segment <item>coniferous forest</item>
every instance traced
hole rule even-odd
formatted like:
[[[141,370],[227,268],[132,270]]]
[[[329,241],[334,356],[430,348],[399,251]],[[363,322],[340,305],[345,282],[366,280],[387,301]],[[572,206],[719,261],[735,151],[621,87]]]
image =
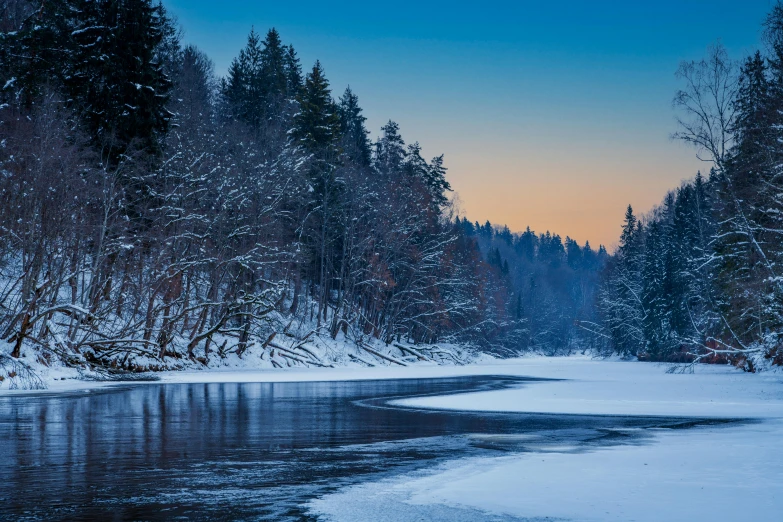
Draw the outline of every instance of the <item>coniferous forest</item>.
[[[753,371],[762,359],[783,364],[780,335],[783,330],[783,135],[783,5],[776,5],[765,24],[766,48],[736,65],[718,45],[704,60],[681,65],[675,106],[682,117],[676,137],[694,145],[709,164],[705,172],[668,194],[660,206],[640,217],[628,206],[617,253],[548,233],[473,222],[457,214],[450,200],[446,157],[424,158],[419,144],[406,138],[392,119],[371,140],[357,92],[328,83],[328,64],[301,64],[296,51],[275,29],[250,33],[224,78],[216,76],[211,59],[196,47],[181,43],[181,30],[162,5],[148,0],[7,0],[0,5],[0,339],[8,345],[9,361],[31,353],[42,361],[94,368],[136,370],[163,369],[186,363],[209,365],[225,356],[279,352],[272,364],[325,364],[305,354],[304,342],[312,336],[342,340],[366,347],[379,342],[397,349],[397,354],[369,353],[388,362],[435,357],[438,343],[453,343],[505,357],[528,351],[551,354],[590,350],[662,361],[732,362]],[[287,348],[275,339],[284,336],[295,339]]]
[[[783,5],[779,1],[768,15],[763,28],[765,49],[735,63],[720,44],[712,46],[704,60],[682,63],[677,73],[683,87],[676,95],[673,102],[680,115],[678,131],[672,137],[691,144],[710,167],[708,176],[700,174],[666,195],[662,203],[643,218],[635,215],[631,206],[627,209],[618,250],[609,263],[598,302],[604,322],[601,330],[615,352],[648,360],[730,362],[752,372],[761,364],[783,364],[783,173],[783,134]]]

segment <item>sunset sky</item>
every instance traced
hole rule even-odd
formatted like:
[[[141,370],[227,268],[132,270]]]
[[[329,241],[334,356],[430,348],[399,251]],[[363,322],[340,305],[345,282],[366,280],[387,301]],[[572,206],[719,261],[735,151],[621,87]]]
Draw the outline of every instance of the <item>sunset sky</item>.
[[[295,45],[306,71],[320,58],[337,97],[348,84],[358,95],[374,137],[389,118],[399,122],[405,142],[419,141],[428,157],[445,153],[451,184],[460,197],[462,211],[471,219],[508,225],[515,232],[529,226],[539,233],[547,230],[611,247],[616,243],[624,210],[629,202],[642,213],[660,201],[665,192],[709,166],[696,160],[693,150],[668,139],[675,126],[671,100],[678,84],[673,74],[681,60],[700,59],[708,45],[720,38],[733,57],[742,58],[760,46],[760,24],[773,3],[769,0],[663,0],[652,2],[562,0],[558,2],[525,1],[435,2],[401,0],[397,2],[297,2],[295,8],[288,2],[169,0],[164,2],[185,28],[185,42],[196,42],[214,60],[217,73],[222,75],[244,44],[252,25],[260,32],[276,26],[285,42]]]

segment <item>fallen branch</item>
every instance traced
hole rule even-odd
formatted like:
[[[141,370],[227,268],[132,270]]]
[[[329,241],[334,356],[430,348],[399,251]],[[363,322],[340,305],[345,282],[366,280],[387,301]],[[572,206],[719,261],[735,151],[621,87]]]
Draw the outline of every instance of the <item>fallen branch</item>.
[[[357,345],[366,351],[380,358],[395,364],[405,367],[408,365],[392,357],[384,355],[370,348],[366,345],[364,343],[358,342]]]
[[[317,355],[301,344],[299,344],[295,346],[291,349],[299,349],[303,351],[309,355],[315,360],[322,363],[322,360]]]
[[[418,358],[419,360],[429,362],[435,362],[430,358],[426,356],[417,350],[398,344],[394,344],[394,346],[403,351],[411,354]]]
[[[305,365],[306,367],[309,363],[308,362],[293,355],[290,355],[284,352],[278,348],[280,356],[300,363]]]
[[[353,359],[362,363],[370,367],[375,367],[376,365],[356,355],[350,353],[346,354],[352,359]]]
[[[323,363],[319,360],[308,361],[308,362],[298,359],[300,355],[296,353],[289,349],[272,342],[268,342],[267,345],[279,351],[281,355],[290,354],[290,356],[296,357],[297,359],[308,364],[313,364],[317,366],[324,367],[332,367]]]

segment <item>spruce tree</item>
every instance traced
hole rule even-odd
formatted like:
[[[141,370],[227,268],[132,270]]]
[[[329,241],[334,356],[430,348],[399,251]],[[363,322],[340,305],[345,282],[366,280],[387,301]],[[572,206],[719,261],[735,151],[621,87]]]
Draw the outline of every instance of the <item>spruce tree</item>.
[[[181,44],[182,36],[182,31],[178,26],[176,18],[172,16],[163,4],[161,0],[158,0],[156,6],[160,20],[161,34],[161,39],[155,50],[155,62],[161,65],[161,67],[166,76],[172,81],[181,71],[184,50]]]
[[[528,226],[525,231],[520,236],[516,243],[515,248],[520,255],[529,262],[532,262],[535,256],[538,241],[535,233]]]
[[[381,137],[376,141],[375,160],[376,169],[387,179],[393,179],[400,171],[406,155],[405,144],[402,137],[399,132],[399,124],[390,120],[386,125],[381,128]]]
[[[583,264],[583,255],[582,250],[577,242],[569,237],[566,237],[565,245],[566,251],[566,257],[568,266],[574,270],[577,270],[581,268]],[[587,248],[589,248],[589,244],[588,242]]]
[[[773,50],[768,66],[759,53],[746,61],[741,70],[740,86],[735,104],[737,115],[734,148],[724,171],[718,172],[716,178],[719,201],[717,208],[719,225],[715,252],[721,263],[717,276],[722,296],[720,309],[726,326],[724,334],[736,346],[761,340],[764,330],[775,330],[783,325],[783,275],[778,268],[783,260],[783,250],[777,230],[783,229],[783,179],[778,167],[783,157],[780,110],[783,106],[783,73],[781,69],[781,35],[770,34]],[[767,29],[783,30],[783,24],[776,22]],[[783,11],[778,5],[773,13],[780,15]]]
[[[642,298],[643,240],[643,228],[634,214],[630,204],[626,211],[619,247],[609,280],[609,284],[604,290],[601,297],[601,306],[615,350],[624,355],[634,355],[644,347],[644,327],[643,323],[644,313]]]
[[[168,128],[170,114],[166,109],[171,83],[156,58],[157,50],[163,39],[163,18],[159,6],[153,6],[151,0],[120,0],[100,2],[82,0],[76,13],[75,25],[80,29],[73,31],[75,54],[74,73],[66,78],[66,86],[91,135],[110,161],[116,161],[131,148],[155,155],[160,151],[161,141]]]
[[[283,100],[288,93],[287,52],[283,45],[278,32],[273,27],[268,32],[262,44],[261,59],[262,96],[265,102],[265,110],[268,116],[279,116]]]
[[[344,144],[343,146],[346,153],[353,161],[363,166],[369,166],[371,161],[371,147],[369,139],[369,131],[365,128],[366,117],[364,117],[358,103],[358,97],[348,86],[339,101],[338,109],[340,120],[340,126]]]
[[[494,230],[490,221],[488,219],[484,224],[484,225],[480,227],[480,232],[479,230],[481,236],[488,240],[492,239],[494,234]]]
[[[705,181],[699,171],[693,183],[693,200],[696,226],[692,257],[689,261],[692,283],[694,287],[690,303],[691,309],[697,309],[699,317],[697,339],[704,343],[707,337],[717,336],[720,321],[717,315],[716,281],[715,244],[714,239],[717,227],[715,220],[715,181]],[[710,179],[714,180],[715,176],[711,174]]]
[[[9,26],[7,31],[0,31],[0,100],[18,100],[24,108],[30,109],[40,97],[45,89],[52,89],[55,93],[63,88],[63,80],[73,73],[76,65],[74,42],[72,34],[76,25],[74,14],[79,8],[79,0],[49,1],[40,2],[35,14],[20,8],[22,19],[10,19],[11,12],[7,12]]]
[[[232,61],[229,68],[224,94],[232,116],[238,120],[256,128],[260,125],[264,118],[265,110],[265,85],[262,72],[263,62],[263,51],[261,41],[255,30],[251,29],[245,48],[241,50],[239,56]]]
[[[629,267],[637,262],[640,245],[638,238],[639,232],[638,222],[631,205],[629,204],[626,210],[620,238],[619,255],[629,263]],[[633,266],[634,269],[638,267]]]
[[[303,84],[302,73],[300,62],[296,52],[293,46],[290,45],[285,48],[284,67],[285,67],[287,95],[291,98],[296,98],[300,93]]]
[[[416,141],[415,143],[408,145],[405,155],[405,160],[403,164],[403,170],[407,175],[420,181],[426,183],[426,178],[428,169],[428,165],[421,155],[421,145]]]
[[[337,107],[332,99],[328,81],[324,75],[323,69],[319,61],[316,61],[312,71],[307,75],[303,89],[298,99],[300,109],[294,120],[294,127],[291,133],[295,143],[307,151],[323,154],[328,151],[335,152],[340,133],[340,122]]]
[[[308,178],[312,188],[312,198],[308,205],[316,217],[309,226],[306,246],[311,252],[312,261],[310,269],[318,283],[318,322],[326,319],[327,301],[331,286],[328,274],[332,271],[339,271],[341,263],[339,244],[343,237],[344,221],[341,217],[341,196],[344,186],[337,177],[340,130],[340,122],[336,104],[332,100],[330,87],[318,60],[306,78],[298,100],[299,112],[295,115],[290,136],[293,147],[309,158]]]
[[[507,245],[512,247],[513,243],[514,237],[507,225],[504,225],[499,232],[497,237]],[[433,161],[432,163],[434,163],[434,159]]]
[[[667,290],[665,282],[666,276],[666,259],[667,255],[666,240],[666,234],[663,226],[660,222],[653,220],[647,228],[642,270],[641,303],[643,313],[641,322],[645,348],[648,356],[654,360],[665,359],[670,350],[669,337],[669,311]]]
[[[446,178],[446,173],[447,169],[444,165],[444,155],[433,157],[425,172],[425,183],[432,198],[433,208],[438,215],[441,211],[448,203],[448,197],[445,192],[453,190]],[[510,232],[504,237],[507,241],[510,237]],[[505,231],[509,231],[506,227]]]

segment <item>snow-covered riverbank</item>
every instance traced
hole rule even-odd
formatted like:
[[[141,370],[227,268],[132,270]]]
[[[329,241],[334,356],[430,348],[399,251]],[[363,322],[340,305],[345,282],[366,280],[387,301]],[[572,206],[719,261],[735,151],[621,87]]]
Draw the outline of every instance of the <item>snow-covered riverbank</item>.
[[[783,378],[779,372],[751,376],[726,367],[697,367],[695,374],[667,374],[662,366],[644,363],[594,361],[582,358],[549,359],[533,358],[509,362],[504,371],[518,375],[566,379],[562,381],[535,383],[516,389],[404,400],[400,405],[421,408],[442,408],[477,411],[583,414],[663,415],[752,419],[744,423],[680,430],[654,430],[651,444],[614,446],[584,453],[575,447],[536,447],[532,442],[526,452],[494,458],[475,458],[451,462],[437,469],[348,488],[310,503],[313,512],[326,520],[344,521],[363,520],[389,521],[406,520],[413,513],[426,512],[431,520],[452,520],[456,510],[466,509],[466,517],[476,517],[476,512],[486,513],[487,519],[559,520],[674,521],[778,521],[783,511]]]
[[[470,375],[475,370],[468,370],[475,365],[497,364],[501,362],[492,356],[451,344],[409,346],[398,343],[388,345],[377,340],[357,342],[313,336],[307,343],[276,342],[265,348],[253,345],[241,356],[234,352],[213,356],[207,364],[186,357],[144,360],[145,366],[165,369],[140,374],[128,373],[132,381],[123,381],[121,376],[64,365],[58,360],[44,361],[35,350],[25,347],[19,359],[9,357],[10,347],[0,342],[0,395],[7,393],[52,393],[91,389],[133,382],[168,382],[191,383],[226,382],[294,382],[298,381],[401,378],[460,375]]]

